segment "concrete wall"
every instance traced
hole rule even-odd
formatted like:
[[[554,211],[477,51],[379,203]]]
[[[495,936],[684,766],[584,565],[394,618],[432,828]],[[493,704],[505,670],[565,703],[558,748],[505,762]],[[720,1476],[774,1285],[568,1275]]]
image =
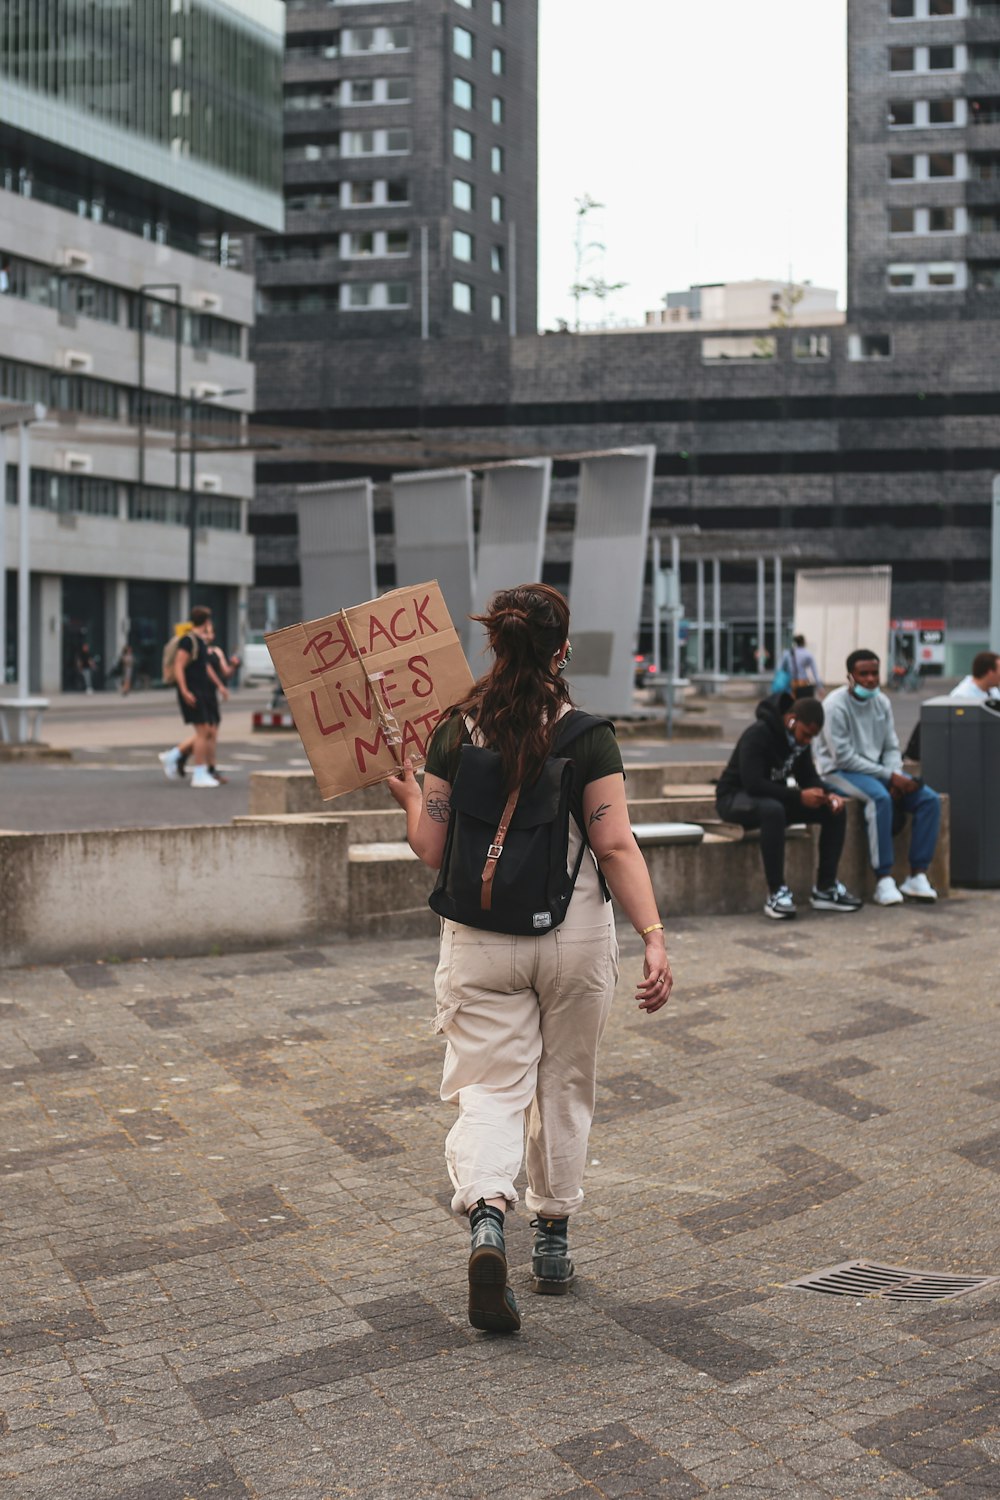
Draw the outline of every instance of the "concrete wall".
[[[282,824],[162,828],[43,834],[0,833],[0,967],[104,958],[193,954],[330,939],[345,934],[349,926],[346,829],[338,822],[286,822]]]

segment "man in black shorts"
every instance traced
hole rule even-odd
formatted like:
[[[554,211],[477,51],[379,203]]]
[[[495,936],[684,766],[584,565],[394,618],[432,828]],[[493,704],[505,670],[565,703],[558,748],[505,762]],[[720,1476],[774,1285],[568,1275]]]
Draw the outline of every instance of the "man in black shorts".
[[[179,705],[184,723],[193,726],[193,766],[191,786],[200,789],[217,787],[220,783],[210,772],[214,731],[219,722],[218,690],[226,697],[226,691],[213,666],[209,649],[212,632],[211,611],[202,605],[191,609],[192,631],[180,638],[175,659],[175,674]],[[185,747],[178,746],[160,756],[166,774],[171,778],[179,775]]]

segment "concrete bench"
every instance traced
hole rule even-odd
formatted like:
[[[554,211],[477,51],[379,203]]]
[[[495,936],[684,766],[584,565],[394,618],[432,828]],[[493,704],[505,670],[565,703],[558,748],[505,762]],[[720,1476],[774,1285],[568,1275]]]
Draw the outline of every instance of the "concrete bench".
[[[19,744],[40,743],[40,728],[42,716],[49,705],[49,699],[37,697],[10,698],[0,697],[0,741],[5,744]]]
[[[660,822],[633,822],[631,826],[633,834],[640,848],[668,845],[681,845],[700,844],[704,836],[704,830],[700,824],[684,822],[658,821]]]

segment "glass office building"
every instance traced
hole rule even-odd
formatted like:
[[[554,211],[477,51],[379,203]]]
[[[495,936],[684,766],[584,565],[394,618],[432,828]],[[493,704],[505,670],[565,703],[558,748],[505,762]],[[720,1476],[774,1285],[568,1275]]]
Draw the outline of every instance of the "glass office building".
[[[168,238],[171,224],[193,236],[215,225],[280,228],[282,160],[281,84],[284,8],[275,0],[28,0],[6,0],[0,10],[0,129],[4,186],[56,202],[58,192],[80,194],[79,157],[87,156],[86,197],[98,218],[132,215],[163,227],[160,238]]]

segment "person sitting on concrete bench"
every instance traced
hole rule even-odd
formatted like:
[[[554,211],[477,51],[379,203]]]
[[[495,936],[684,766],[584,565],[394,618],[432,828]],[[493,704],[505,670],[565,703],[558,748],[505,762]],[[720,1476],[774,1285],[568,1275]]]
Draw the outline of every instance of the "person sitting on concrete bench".
[[[1000,700],[1000,656],[996,653],[988,650],[978,653],[973,660],[970,673],[951,690],[950,696],[962,698],[970,698],[982,703],[991,700]]]
[[[935,851],[941,815],[939,795],[920,781],[906,775],[889,699],[879,688],[880,659],[872,650],[861,648],[847,657],[847,684],[831,692],[826,699],[826,723],[821,743],[817,747],[817,760],[825,783],[836,791],[863,801],[871,864],[878,879],[873,901],[880,906],[897,905],[907,897],[931,902],[938,898],[926,874]],[[893,808],[912,814],[913,820],[909,855],[911,875],[898,887],[893,877]]]
[[[755,722],[743,732],[717,787],[716,805],[720,818],[748,829],[759,829],[762,859],[769,893],[764,906],[765,915],[778,920],[796,917],[795,900],[784,879],[785,829],[794,823],[817,823],[820,827],[818,874],[809,901],[814,910],[855,912],[863,905],[836,877],[847,826],[842,798],[824,789],[812,759],[810,745],[824,724],[824,708],[817,698],[793,699],[790,693],[779,693],[763,700],[757,708]]]

